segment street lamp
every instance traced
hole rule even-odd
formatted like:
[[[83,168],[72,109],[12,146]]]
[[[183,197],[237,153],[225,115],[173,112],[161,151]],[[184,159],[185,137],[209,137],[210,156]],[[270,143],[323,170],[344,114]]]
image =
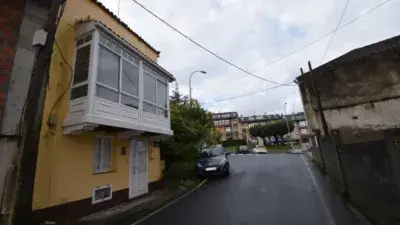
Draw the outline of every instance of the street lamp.
[[[289,124],[288,119],[286,113],[286,108],[287,104],[285,101],[284,108],[284,112],[285,116],[286,124],[288,131],[289,138],[291,147],[291,149],[293,149],[293,145],[291,135]]]
[[[203,74],[205,74],[208,72],[201,70],[197,70],[193,72],[192,72],[189,78],[189,99],[191,103],[192,97],[192,93],[191,80],[192,76],[196,73],[199,72]]]

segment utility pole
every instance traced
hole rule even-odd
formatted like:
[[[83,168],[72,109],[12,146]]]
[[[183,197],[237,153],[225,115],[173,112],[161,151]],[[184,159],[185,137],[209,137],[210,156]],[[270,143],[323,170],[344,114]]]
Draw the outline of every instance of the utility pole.
[[[315,80],[313,76],[313,71],[310,60],[308,62],[309,72],[313,88],[316,97],[317,103],[318,112],[320,117],[321,122],[324,135],[328,135],[329,133],[328,128],[323,111],[323,109],[320,97],[319,90],[316,85]]]
[[[55,40],[55,35],[57,28],[57,21],[60,7],[65,0],[52,0],[45,26],[43,28],[47,33],[45,45],[39,49],[35,65],[33,69],[27,96],[26,99],[26,109],[24,114],[23,123],[21,127],[21,139],[19,147],[19,152],[17,158],[17,166],[16,177],[14,183],[14,189],[11,197],[10,208],[10,213],[5,220],[6,224],[17,225],[24,225],[33,224],[32,219],[32,207],[33,193],[38,153],[38,149],[43,113],[44,104],[46,93],[46,89],[49,79],[49,72],[51,57]]]
[[[316,104],[318,105],[317,112],[320,116],[322,114],[323,116],[322,105],[320,99],[319,92],[316,86],[312,73],[312,69],[310,61],[309,60],[308,65],[310,70],[309,72],[312,84],[312,87],[316,96],[317,100],[318,103]],[[323,174],[326,174],[325,167],[325,163],[323,154],[322,149],[318,135],[319,136],[320,136],[320,132],[318,132],[317,137],[318,146],[321,158],[322,170]],[[302,68],[300,68],[300,71],[303,76],[304,74],[304,72]],[[312,105],[310,101],[311,107]],[[322,117],[321,120],[322,122]]]

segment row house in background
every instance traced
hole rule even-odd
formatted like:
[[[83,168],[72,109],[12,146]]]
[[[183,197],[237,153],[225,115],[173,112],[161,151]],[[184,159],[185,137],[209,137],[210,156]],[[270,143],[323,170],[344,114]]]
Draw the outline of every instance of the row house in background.
[[[60,19],[55,37],[56,41],[51,59],[49,74],[49,83],[44,101],[43,121],[40,137],[32,206],[34,218],[40,223],[58,223],[65,220],[71,221],[96,211],[102,210],[145,194],[153,189],[162,177],[163,163],[160,158],[160,152],[156,141],[173,134],[170,124],[170,112],[168,96],[169,83],[175,80],[174,76],[157,64],[157,60],[160,53],[104,6],[96,0],[68,0]],[[50,1],[42,0],[33,0],[23,1],[7,1],[0,8],[0,35],[2,39],[0,53],[0,70],[4,89],[0,99],[2,118],[1,122],[2,136],[0,155],[0,200],[4,200],[4,181],[10,171],[13,152],[4,150],[16,148],[19,123],[23,109],[36,52],[32,42],[35,30],[40,29],[46,20],[48,6]]]
[[[222,135],[221,136],[222,140],[233,139],[235,140],[244,138],[243,137],[241,127],[241,125],[238,118],[238,113],[236,112],[226,112],[222,113],[214,113],[213,116],[214,124],[218,133]]]

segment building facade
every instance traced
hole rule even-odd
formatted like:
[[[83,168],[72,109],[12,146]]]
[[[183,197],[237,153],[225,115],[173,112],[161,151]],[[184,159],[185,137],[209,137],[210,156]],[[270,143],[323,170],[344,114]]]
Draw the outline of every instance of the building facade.
[[[241,129],[241,126],[237,112],[225,112],[223,113],[214,113],[213,116],[214,124],[216,128],[216,130],[221,136],[222,140],[232,139],[235,140],[242,139],[243,137]]]
[[[151,191],[162,176],[163,163],[160,159],[160,150],[157,146],[157,141],[167,136],[173,135],[170,124],[170,115],[168,95],[169,85],[174,79],[172,75],[156,63],[160,53],[96,0],[68,0],[58,26],[56,37],[56,45],[51,60],[49,87],[46,94],[33,197],[33,213],[37,221],[47,221],[72,220],[135,198]]]
[[[261,125],[266,125],[284,121],[285,119],[284,115],[276,114],[269,114],[271,115],[263,114],[265,115],[243,116],[245,117],[241,116],[239,120],[241,124],[243,135],[248,138],[251,138],[250,129],[251,127]],[[295,113],[287,115],[288,120],[295,125],[296,129],[300,129],[296,132],[302,133],[300,132],[303,132],[304,139],[308,133],[306,130],[307,128],[307,124],[304,113],[300,112],[301,113]]]
[[[377,224],[398,224],[400,208],[399,201],[391,199],[399,199],[400,195],[400,156],[399,151],[400,129],[400,35],[371,45],[356,49],[313,70],[314,83],[309,72],[298,77],[298,82],[309,127],[312,132],[317,135],[316,147],[313,152],[315,160],[328,175],[337,189],[347,194],[352,205],[356,206],[368,219]],[[322,109],[318,107],[317,92],[319,93]],[[325,120],[327,126],[323,125]]]

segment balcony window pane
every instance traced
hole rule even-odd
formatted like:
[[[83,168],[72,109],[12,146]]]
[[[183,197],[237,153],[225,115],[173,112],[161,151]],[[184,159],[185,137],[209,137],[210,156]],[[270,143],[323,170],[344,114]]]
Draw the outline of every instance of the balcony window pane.
[[[157,108],[157,115],[160,116],[168,118],[166,117],[168,117],[168,112],[167,114],[168,111],[164,109],[160,108]]]
[[[117,102],[118,104],[119,100],[119,93],[110,89],[97,85],[96,86],[96,96],[110,101]]]
[[[167,85],[159,81],[157,81],[157,100],[156,104],[161,107],[166,108],[167,108],[168,94],[167,89]]]
[[[90,53],[90,45],[88,45],[84,47],[77,50],[76,57],[75,67],[74,71],[74,75],[73,84],[79,83],[87,80],[88,78],[89,63]]]
[[[156,79],[153,77],[145,73],[143,77],[144,77],[144,99],[150,102],[155,103],[156,103]]]
[[[87,96],[88,90],[88,85],[86,85],[88,84],[72,88],[71,93],[71,100],[79,98],[86,96]]]
[[[139,68],[124,60],[123,59],[122,74],[122,89],[125,93],[126,92],[135,96],[138,96],[139,90]]]
[[[105,48],[101,46],[99,48],[99,55],[98,70],[97,81],[103,84],[114,88],[117,89],[119,88],[119,56]]]
[[[144,112],[148,112],[151,113],[156,114],[156,106],[153,105],[145,102],[143,102],[143,110]]]
[[[124,95],[122,93],[121,98],[121,104],[137,109],[138,109],[139,102],[138,99],[134,98],[130,96]]]

